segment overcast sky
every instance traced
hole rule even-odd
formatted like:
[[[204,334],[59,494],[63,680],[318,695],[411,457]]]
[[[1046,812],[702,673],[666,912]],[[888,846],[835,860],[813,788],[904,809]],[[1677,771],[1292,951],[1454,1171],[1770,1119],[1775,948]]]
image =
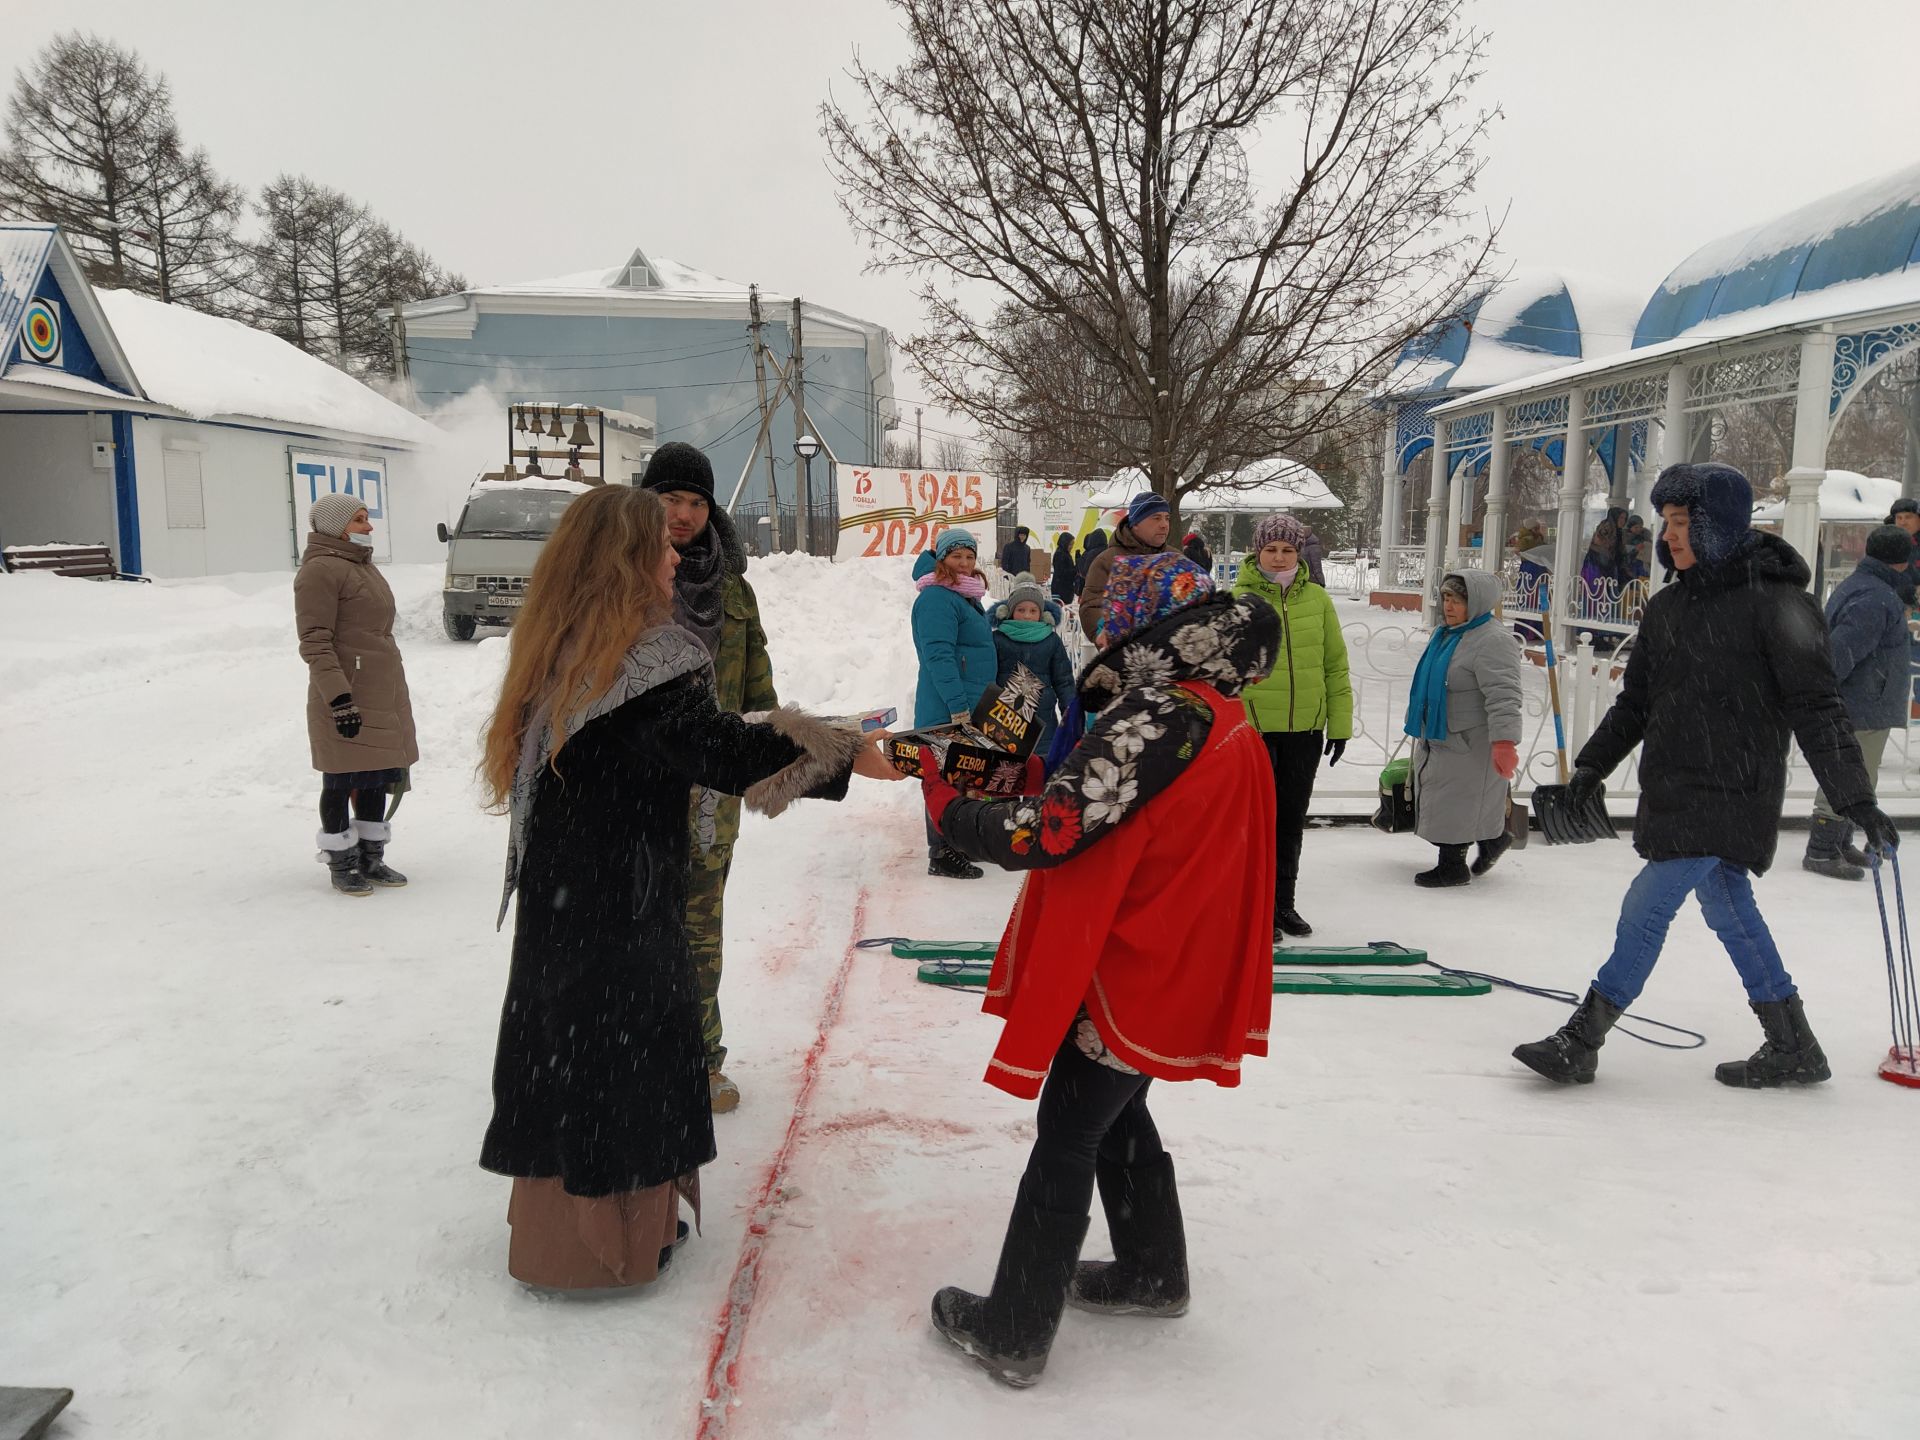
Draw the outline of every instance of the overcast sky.
[[[919,317],[904,278],[862,274],[865,257],[838,210],[824,164],[816,111],[856,44],[872,59],[897,58],[904,46],[885,0],[718,0],[663,5],[656,0],[463,0],[341,0],[301,7],[242,0],[0,0],[9,70],[61,29],[83,27],[131,46],[172,81],[182,127],[228,175],[253,189],[287,169],[351,192],[473,282],[521,280],[621,263],[633,247],[912,331]],[[1479,100],[1501,107],[1480,200],[1506,219],[1502,247],[1509,260],[1611,276],[1648,291],[1700,242],[1920,158],[1920,93],[1911,81],[1920,25],[1916,0],[1477,0],[1472,12],[1494,38]],[[907,405],[922,390],[901,366],[895,382]]]

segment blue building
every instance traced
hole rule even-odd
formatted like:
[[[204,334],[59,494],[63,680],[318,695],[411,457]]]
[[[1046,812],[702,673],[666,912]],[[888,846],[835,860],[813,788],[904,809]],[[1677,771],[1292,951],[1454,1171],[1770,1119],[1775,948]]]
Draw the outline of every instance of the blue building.
[[[429,411],[481,386],[504,402],[590,403],[631,412],[655,422],[658,441],[688,441],[709,453],[723,504],[746,469],[760,422],[747,286],[636,250],[622,265],[552,279],[484,287],[403,307],[408,367],[418,406]],[[826,459],[865,465],[878,456],[894,411],[888,331],[879,325],[803,301],[801,317],[806,409]],[[792,297],[760,291],[770,397],[780,384],[771,365],[786,366],[792,351]],[[783,505],[794,496],[793,406],[783,398],[774,422],[772,446]],[[765,500],[767,469],[764,453],[746,479],[743,505]],[[816,502],[825,500],[830,470],[816,461],[813,479]]]

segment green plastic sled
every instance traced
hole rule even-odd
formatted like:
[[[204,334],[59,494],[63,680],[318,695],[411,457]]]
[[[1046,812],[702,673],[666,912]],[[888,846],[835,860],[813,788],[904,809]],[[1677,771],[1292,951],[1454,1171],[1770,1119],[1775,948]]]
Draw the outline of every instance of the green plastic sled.
[[[1387,940],[1360,946],[1336,946],[1305,944],[1275,946],[1274,961],[1275,965],[1326,967],[1368,966],[1409,966],[1423,963],[1429,958],[1425,949],[1412,949]],[[932,941],[900,940],[891,945],[893,956],[927,962],[992,961],[997,950],[997,941]]]
[[[1486,981],[1451,975],[1416,975],[1401,973],[1320,972],[1275,968],[1272,991],[1278,994],[1347,994],[1393,996],[1439,996],[1488,994],[1492,986]],[[918,979],[924,983],[946,986],[984,986],[990,978],[991,962],[978,960],[928,960],[918,966]]]

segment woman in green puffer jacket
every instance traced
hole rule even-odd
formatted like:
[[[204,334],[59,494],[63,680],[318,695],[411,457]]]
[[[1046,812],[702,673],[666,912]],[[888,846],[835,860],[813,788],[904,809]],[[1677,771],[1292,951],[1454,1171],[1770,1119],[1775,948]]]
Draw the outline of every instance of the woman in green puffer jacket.
[[[1254,532],[1254,549],[1241,567],[1233,590],[1265,599],[1282,617],[1282,642],[1270,676],[1242,692],[1249,716],[1262,735],[1272,766],[1276,796],[1275,939],[1310,936],[1312,929],[1296,909],[1296,890],[1304,826],[1321,753],[1337,764],[1352,733],[1352,699],[1346,649],[1335,607],[1325,589],[1313,582],[1300,558],[1307,527],[1285,514],[1262,518]]]

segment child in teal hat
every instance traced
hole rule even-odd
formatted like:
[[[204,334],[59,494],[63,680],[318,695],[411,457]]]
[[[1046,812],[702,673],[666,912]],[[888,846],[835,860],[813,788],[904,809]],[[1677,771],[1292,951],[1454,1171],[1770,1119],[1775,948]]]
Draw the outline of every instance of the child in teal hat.
[[[1037,743],[1038,753],[1045,754],[1059,722],[1074,698],[1074,675],[1058,628],[1063,612],[1032,576],[1024,573],[1018,576],[1010,593],[991,612],[997,658],[997,682],[1004,686],[1022,664],[1042,682],[1041,702],[1037,714],[1041,726]]]

